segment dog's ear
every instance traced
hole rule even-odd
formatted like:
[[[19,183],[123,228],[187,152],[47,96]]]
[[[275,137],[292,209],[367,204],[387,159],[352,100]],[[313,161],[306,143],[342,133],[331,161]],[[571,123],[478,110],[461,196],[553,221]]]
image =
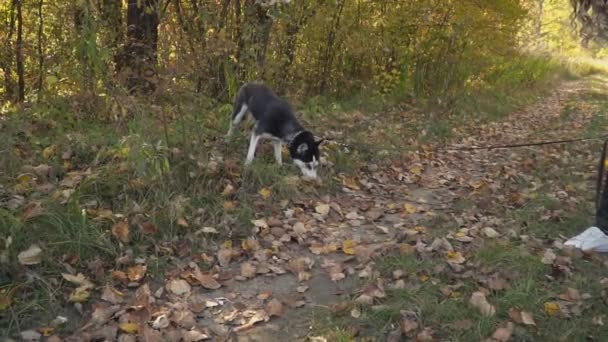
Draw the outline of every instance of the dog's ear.
[[[320,139],[315,141],[315,144],[318,146],[323,142],[325,141],[325,138],[320,138]]]
[[[297,151],[299,154],[303,154],[307,152],[309,148],[308,144],[306,143],[302,143],[297,147]]]

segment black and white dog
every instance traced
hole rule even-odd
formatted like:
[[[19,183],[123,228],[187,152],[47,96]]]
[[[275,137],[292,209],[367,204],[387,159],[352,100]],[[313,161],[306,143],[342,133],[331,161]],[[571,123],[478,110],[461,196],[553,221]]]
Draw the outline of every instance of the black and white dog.
[[[256,123],[251,135],[247,157],[245,162],[246,166],[253,161],[257,145],[260,139],[264,138],[273,140],[274,154],[277,163],[282,164],[281,148],[283,143],[287,145],[294,163],[306,177],[317,178],[317,168],[319,164],[319,146],[323,139],[317,141],[311,132],[305,129],[297,120],[291,107],[286,101],[280,98],[268,87],[260,83],[247,83],[240,88],[235,99],[234,109],[227,138],[231,136],[235,127],[242,121],[248,111],[251,113]]]

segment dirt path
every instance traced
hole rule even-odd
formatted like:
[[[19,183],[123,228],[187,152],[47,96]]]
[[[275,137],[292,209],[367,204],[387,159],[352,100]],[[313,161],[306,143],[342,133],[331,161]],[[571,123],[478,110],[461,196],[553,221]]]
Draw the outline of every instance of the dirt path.
[[[258,234],[241,248],[227,247],[218,253],[219,262],[224,264],[217,278],[218,284],[185,288],[177,273],[167,275],[168,282],[163,287],[146,289],[125,295],[130,303],[144,302],[154,308],[149,314],[150,321],[160,325],[168,317],[174,324],[159,331],[147,326],[140,331],[148,341],[168,339],[189,330],[221,339],[235,338],[239,341],[298,341],[314,335],[313,326],[317,309],[340,310],[340,304],[346,299],[364,302],[383,296],[384,285],[376,281],[375,258],[396,251],[408,253],[409,249],[424,252],[455,238],[451,232],[433,227],[440,220],[453,220],[455,226],[466,226],[472,229],[492,227],[501,234],[505,221],[504,212],[520,204],[523,195],[515,187],[515,178],[532,170],[530,155],[519,150],[440,151],[430,149],[406,154],[402,160],[395,160],[390,167],[380,169],[372,164],[358,179],[345,179],[342,193],[285,207],[282,213],[256,221]],[[472,135],[454,139],[450,145],[465,147],[578,137],[592,119],[592,113],[580,112],[570,118],[564,118],[564,112],[569,103],[594,82],[601,84],[605,80],[597,79],[590,83],[581,81],[564,83],[554,92],[537,103],[500,121],[477,127]],[[102,317],[74,336],[108,336],[116,333],[117,325],[107,326],[108,317]],[[475,211],[463,211],[457,204],[470,199],[473,194],[477,200]],[[183,265],[181,277],[196,276],[198,268]],[[96,315],[108,315],[108,306],[103,306]],[[130,335],[122,334],[120,341],[129,341]],[[556,150],[541,150],[537,153],[551,153]]]

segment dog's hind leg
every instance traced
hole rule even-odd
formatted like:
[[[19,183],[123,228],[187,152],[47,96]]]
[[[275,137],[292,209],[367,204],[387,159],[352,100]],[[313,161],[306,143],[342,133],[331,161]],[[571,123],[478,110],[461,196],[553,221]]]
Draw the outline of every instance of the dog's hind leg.
[[[274,141],[273,143],[275,159],[280,166],[282,163],[281,142],[279,141]]]
[[[249,165],[253,160],[255,155],[255,151],[260,138],[260,136],[256,134],[254,129],[251,135],[249,147],[247,157],[245,163],[245,165]]]
[[[238,102],[235,106],[234,111],[231,118],[229,130],[226,136],[226,138],[230,138],[232,135],[234,130],[240,123],[246,114],[248,110],[248,108],[247,104]]]

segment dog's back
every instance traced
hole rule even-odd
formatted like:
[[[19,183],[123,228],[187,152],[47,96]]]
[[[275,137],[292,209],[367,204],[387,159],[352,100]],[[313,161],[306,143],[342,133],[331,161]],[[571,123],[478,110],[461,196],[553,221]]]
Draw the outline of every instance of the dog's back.
[[[273,119],[276,119],[276,116],[281,116],[293,117],[293,112],[289,104],[284,100],[278,97],[270,88],[263,84],[255,82],[257,83],[248,83],[242,86],[239,91],[236,100],[235,107],[240,108],[243,104],[247,106],[253,117],[258,121],[262,120],[265,115],[275,116]]]

